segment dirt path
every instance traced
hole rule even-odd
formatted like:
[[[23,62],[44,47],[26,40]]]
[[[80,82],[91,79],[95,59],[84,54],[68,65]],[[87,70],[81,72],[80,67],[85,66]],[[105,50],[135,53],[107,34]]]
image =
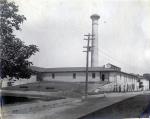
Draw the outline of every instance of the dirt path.
[[[6,116],[5,114],[5,119],[31,119],[29,118],[36,119],[76,119],[83,116],[96,111],[100,109],[102,109],[106,107],[124,100],[135,96],[141,94],[139,93],[113,93],[115,94],[109,93],[111,94],[105,94],[105,97],[100,96],[102,95],[89,97],[89,99],[85,101],[77,100],[75,100],[69,103],[69,101],[63,104],[59,101],[58,101],[60,105],[53,107],[51,106],[55,103],[48,102],[44,104],[45,103],[37,104],[39,103],[36,103],[34,109],[32,105],[28,107],[29,106],[25,106],[28,108],[24,109],[21,109],[19,110],[19,107],[16,107],[18,110],[17,112],[9,113],[8,112]],[[12,109],[16,109],[14,108],[12,107]]]

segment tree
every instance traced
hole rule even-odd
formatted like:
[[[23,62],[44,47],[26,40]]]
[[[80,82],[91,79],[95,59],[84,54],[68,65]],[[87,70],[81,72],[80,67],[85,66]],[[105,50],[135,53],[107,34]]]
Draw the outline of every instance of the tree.
[[[149,73],[145,73],[144,75],[143,73],[143,77],[149,80],[150,80],[150,74]]]
[[[1,69],[1,75],[0,75],[2,79],[4,78],[8,78],[8,76],[10,80],[13,78],[18,78],[16,79],[23,78],[30,78],[32,71],[30,68],[30,67],[32,64],[33,63],[29,61],[29,58],[33,55],[38,51],[39,51],[38,47],[35,45],[28,45],[30,46],[25,45],[25,43],[18,38],[16,36],[14,33],[15,30],[21,30],[20,26],[26,19],[24,15],[19,15],[18,12],[18,6],[13,2],[9,2],[6,0],[1,0],[0,3],[0,12],[1,10],[0,17],[0,36],[1,44],[0,42],[1,56],[1,66],[0,71]]]

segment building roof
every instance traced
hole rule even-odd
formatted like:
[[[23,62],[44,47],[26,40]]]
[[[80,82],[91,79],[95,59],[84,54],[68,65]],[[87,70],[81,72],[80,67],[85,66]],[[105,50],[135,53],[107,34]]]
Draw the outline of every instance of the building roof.
[[[137,75],[138,78],[140,79],[149,80],[149,79],[141,75]]]
[[[68,67],[54,68],[45,68],[33,66],[32,65],[31,69],[36,72],[43,73],[58,73],[73,72],[85,72],[86,70],[86,68],[84,67]],[[89,72],[116,72],[124,74],[131,76],[138,77],[138,76],[134,74],[130,74],[125,72],[119,71],[117,69],[113,68],[97,67],[89,67]]]
[[[113,68],[119,71],[121,71],[121,68],[110,63],[108,63],[104,66]]]
[[[81,72],[86,71],[86,68],[84,67],[68,67],[54,68],[44,68],[32,66],[31,68],[32,70],[38,72],[44,73],[48,72],[46,73],[51,72]],[[93,68],[89,67],[89,71],[115,71],[115,69],[111,68],[97,67],[91,67]]]

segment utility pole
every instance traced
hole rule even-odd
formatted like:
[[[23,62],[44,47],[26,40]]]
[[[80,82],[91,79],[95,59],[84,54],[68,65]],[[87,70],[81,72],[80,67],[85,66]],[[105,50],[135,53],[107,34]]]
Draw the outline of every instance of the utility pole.
[[[88,76],[89,68],[88,70],[89,64],[89,52],[91,52],[92,46],[90,46],[90,40],[93,40],[93,35],[90,34],[90,33],[87,35],[83,35],[88,38],[83,39],[86,40],[87,40],[87,46],[82,47],[87,49],[88,50],[82,52],[86,52],[86,74],[85,87],[85,99],[87,99],[88,93]]]
[[[0,94],[1,92],[2,84],[1,73],[1,69],[2,71],[1,66],[1,57],[0,60]],[[0,28],[0,58],[1,56],[2,48],[1,50],[2,43],[2,39],[1,34],[2,36],[1,30]],[[2,110],[3,103],[2,96],[0,96],[0,113],[2,114]],[[2,5],[0,3],[0,26],[1,26],[2,12]],[[0,118],[2,118],[2,115],[1,115],[0,114]]]

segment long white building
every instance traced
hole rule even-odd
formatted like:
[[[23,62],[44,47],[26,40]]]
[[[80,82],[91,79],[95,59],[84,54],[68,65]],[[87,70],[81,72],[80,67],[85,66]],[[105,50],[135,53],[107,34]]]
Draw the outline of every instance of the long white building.
[[[103,67],[90,67],[89,69],[88,78],[88,82],[90,87],[89,90],[92,91],[98,92],[101,91],[106,91],[121,92],[138,91],[145,90],[149,90],[149,80],[142,77],[138,75],[126,73],[121,71],[121,68],[115,66],[111,64],[108,64]],[[79,67],[61,68],[44,68],[35,67],[31,68],[37,73],[37,80],[46,81],[57,81],[68,82],[81,83],[85,83],[85,75],[86,71],[85,67]]]

